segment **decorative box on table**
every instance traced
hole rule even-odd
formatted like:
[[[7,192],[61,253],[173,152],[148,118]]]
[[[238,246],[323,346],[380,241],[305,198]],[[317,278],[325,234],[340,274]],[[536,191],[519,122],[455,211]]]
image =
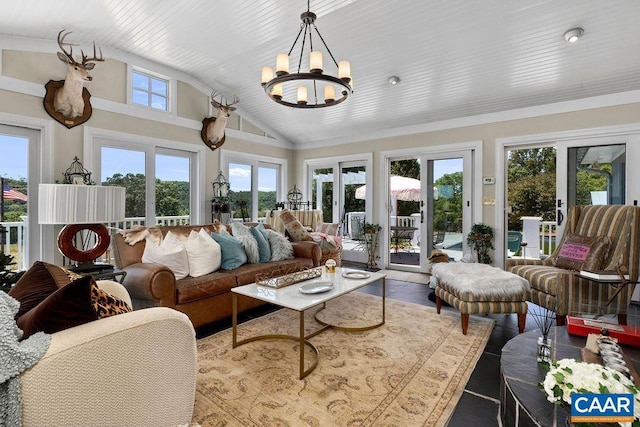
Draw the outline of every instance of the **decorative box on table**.
[[[616,338],[619,343],[633,346],[640,347],[640,326],[621,325],[605,322],[600,320],[571,316],[567,316],[567,329],[568,333],[574,335],[587,336],[590,334],[599,334],[604,328],[608,331],[610,336]]]

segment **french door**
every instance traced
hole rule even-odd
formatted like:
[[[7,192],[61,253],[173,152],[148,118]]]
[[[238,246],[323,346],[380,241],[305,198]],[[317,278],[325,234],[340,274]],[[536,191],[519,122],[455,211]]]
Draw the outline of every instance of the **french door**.
[[[612,204],[637,204],[640,199],[640,186],[634,185],[640,178],[640,170],[635,164],[640,158],[640,132],[610,135],[598,135],[576,138],[564,137],[550,143],[535,145],[515,145],[505,149],[505,172],[506,178],[504,223],[509,231],[504,233],[502,249],[505,256],[523,256],[529,258],[545,257],[552,253],[564,231],[566,218],[569,210],[573,205]],[[520,237],[520,242],[516,242],[516,237]],[[518,247],[523,241],[526,245]]]
[[[390,268],[414,271],[426,272],[431,251],[436,248],[444,251],[452,258],[459,261],[465,252],[466,242],[464,238],[472,224],[472,205],[473,150],[461,150],[426,154],[417,157],[393,158],[389,159],[388,194],[388,216],[387,221],[389,231],[386,235],[387,260]]]

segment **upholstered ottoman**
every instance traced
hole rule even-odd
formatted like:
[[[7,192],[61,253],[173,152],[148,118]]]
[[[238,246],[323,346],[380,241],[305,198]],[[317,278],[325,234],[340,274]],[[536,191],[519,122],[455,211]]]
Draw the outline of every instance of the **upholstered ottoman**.
[[[440,313],[443,300],[460,311],[462,324],[462,331],[466,336],[469,320],[469,314],[504,313],[517,313],[519,333],[522,333],[525,327],[528,308],[526,300],[530,290],[529,282],[524,278],[487,264],[458,262],[460,263],[440,263],[433,265],[432,270],[437,282],[435,290],[437,314]]]

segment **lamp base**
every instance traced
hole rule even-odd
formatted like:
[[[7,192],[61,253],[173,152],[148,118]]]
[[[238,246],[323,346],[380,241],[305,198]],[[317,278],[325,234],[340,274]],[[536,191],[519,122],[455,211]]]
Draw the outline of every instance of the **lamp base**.
[[[109,247],[110,241],[109,231],[105,225],[101,224],[72,224],[64,226],[58,236],[58,245],[60,252],[78,266],[84,263],[94,264],[94,261],[107,251]],[[95,239],[95,245],[88,247],[94,241]],[[91,231],[95,236],[88,236]],[[80,245],[77,244],[80,240]]]

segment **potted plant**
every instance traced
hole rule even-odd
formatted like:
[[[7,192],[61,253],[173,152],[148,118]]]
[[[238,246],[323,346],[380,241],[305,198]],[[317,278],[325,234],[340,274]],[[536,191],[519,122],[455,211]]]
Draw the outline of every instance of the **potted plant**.
[[[467,242],[476,253],[477,255],[477,260],[479,263],[492,264],[492,259],[488,252],[494,248],[493,241],[494,233],[492,228],[486,224],[476,223],[472,227],[467,237]]]

